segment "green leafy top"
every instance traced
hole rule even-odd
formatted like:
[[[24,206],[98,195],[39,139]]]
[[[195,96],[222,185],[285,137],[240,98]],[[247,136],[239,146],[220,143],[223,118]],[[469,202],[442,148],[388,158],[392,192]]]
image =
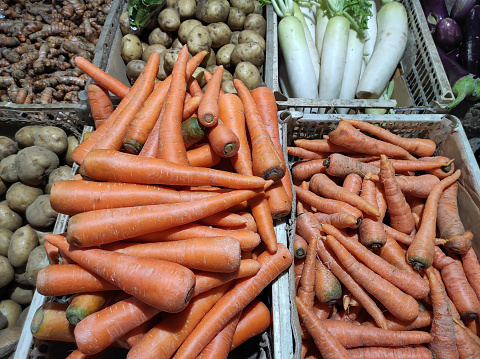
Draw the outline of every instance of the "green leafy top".
[[[133,31],[139,30],[143,28],[148,24],[151,19],[163,6],[164,0],[128,0],[128,13],[131,27]]]
[[[368,19],[372,14],[370,10],[371,4],[365,0],[326,0],[327,6],[328,11],[332,16],[341,15],[345,16],[349,21],[354,29],[363,37],[365,37],[365,30],[368,29],[367,23]]]

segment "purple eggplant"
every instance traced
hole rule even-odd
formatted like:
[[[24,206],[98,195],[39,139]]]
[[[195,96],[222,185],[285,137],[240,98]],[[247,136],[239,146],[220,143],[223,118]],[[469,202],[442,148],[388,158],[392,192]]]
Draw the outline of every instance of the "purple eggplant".
[[[455,49],[459,45],[462,40],[462,32],[460,27],[453,19],[449,18],[444,18],[438,22],[436,29],[433,35],[433,38],[436,44],[444,50],[444,51],[449,52]]]
[[[448,11],[444,0],[421,0],[421,4],[428,24],[429,28],[432,33],[434,32],[438,22],[443,19],[449,17]]]
[[[456,106],[466,98],[472,101],[476,101],[480,99],[480,79],[470,73],[458,63],[449,57],[442,49],[437,46],[438,53],[441,60],[452,89],[453,95],[455,96],[455,100],[446,107],[450,109]]]
[[[480,63],[480,5],[476,5],[470,11],[466,20],[463,33],[464,33],[463,42],[460,48],[461,63],[466,70],[478,76],[480,75],[479,69]]]
[[[465,22],[471,9],[476,5],[477,0],[456,0],[453,5],[450,12],[450,17],[455,20],[458,24],[463,25]]]
[[[452,59],[458,63],[461,63],[460,55],[460,51],[459,48],[457,48],[451,51],[452,52],[447,53],[447,56]]]

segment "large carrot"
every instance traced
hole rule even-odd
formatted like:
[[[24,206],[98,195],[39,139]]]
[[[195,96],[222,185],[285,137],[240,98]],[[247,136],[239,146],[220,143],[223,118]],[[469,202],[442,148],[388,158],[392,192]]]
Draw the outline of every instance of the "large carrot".
[[[74,333],[74,326],[66,319],[66,310],[68,306],[68,303],[53,302],[46,302],[37,309],[33,317],[30,327],[31,332],[34,338],[41,340],[49,340],[69,342],[75,342]]]
[[[222,211],[199,220],[198,222],[205,225],[214,226],[219,226],[223,228],[236,229],[234,228],[241,229],[248,229],[244,227],[247,225],[247,220],[239,214],[227,211]]]
[[[421,225],[407,251],[407,260],[416,270],[428,268],[432,265],[434,253],[437,216],[438,201],[445,188],[455,182],[461,176],[461,171],[457,170],[454,174],[440,181],[432,190],[426,201],[424,212]]]
[[[378,255],[386,261],[399,269],[411,272],[413,274],[418,274],[407,262],[405,256],[405,251],[399,244],[396,240],[391,237],[392,236],[387,235],[387,241],[383,247],[378,251]]]
[[[146,158],[111,150],[96,150],[90,152],[86,157],[83,166],[83,171],[89,177],[101,181],[122,182],[144,184],[158,184],[198,186],[207,185],[220,186],[233,188],[237,187],[242,188],[257,188],[265,186],[265,181],[258,177],[241,175],[213,169],[187,166],[166,161],[161,159],[153,158]]]
[[[106,209],[98,210],[76,214],[70,218],[67,233],[68,242],[78,247],[88,247],[113,242],[186,224],[227,209],[234,205],[257,196],[261,189],[255,190],[239,190],[189,202]]]
[[[239,280],[215,305],[200,322],[178,350],[174,358],[195,358],[214,336],[225,326],[227,322],[248,305],[253,300],[257,297],[260,292],[280,274],[291,265],[293,261],[293,257],[287,247],[279,243],[277,252],[272,254],[267,251],[263,252],[256,260],[262,265],[260,269],[254,277]]]
[[[412,232],[415,227],[415,223],[409,206],[395,178],[395,171],[387,156],[381,154],[380,167],[380,176],[383,186],[388,209],[391,227],[404,233],[409,234]]]
[[[341,283],[338,279],[320,260],[316,260],[315,273],[315,281],[314,286],[315,296],[317,300],[321,303],[325,303],[329,305],[333,305],[341,298],[342,294],[342,288]]]
[[[356,174],[352,173],[346,176],[342,184],[342,187],[357,195],[359,195],[361,191],[362,185],[362,177]]]
[[[319,159],[317,160],[312,160],[296,162],[292,167],[291,172],[292,170],[292,176],[294,180],[299,181],[309,180],[313,175],[320,173],[326,173],[326,167],[324,164],[324,159]]]
[[[293,142],[297,146],[308,150],[323,153],[339,153],[348,154],[359,153],[354,151],[353,151],[339,145],[334,144],[333,142],[328,139],[317,139],[313,140],[307,139],[298,139]]]
[[[266,129],[256,104],[248,88],[239,79],[234,79],[233,82],[238,94],[244,106],[245,115],[248,131],[251,141],[253,173],[265,179],[271,179],[275,182],[279,180],[284,176],[287,169],[285,164],[284,157],[279,155],[275,149],[272,139]]]
[[[434,158],[430,161],[420,160],[406,160],[390,159],[391,163],[393,167],[397,173],[402,173],[420,171],[436,171],[446,166],[449,166],[451,161],[446,160],[442,157]],[[369,163],[375,167],[380,167],[380,161],[376,160]]]
[[[347,350],[348,354],[351,359],[381,359],[386,358],[419,359],[434,359],[430,350],[423,346],[416,346],[414,347],[400,347],[396,348],[380,347],[368,347],[349,349]]]
[[[289,155],[295,157],[299,157],[299,158],[307,160],[326,159],[327,155],[327,154],[319,152],[313,151],[308,150],[300,147],[287,147],[288,156]]]
[[[315,288],[316,274],[316,264],[317,238],[311,238],[307,250],[307,254],[305,259],[299,287],[297,291],[297,297],[301,299],[304,304],[310,308],[313,308],[313,306],[315,295],[314,286]]]
[[[475,292],[478,299],[480,300],[480,283],[477,278],[480,278],[480,264],[478,260],[477,256],[473,248],[470,248],[467,252],[461,255],[464,271],[468,281],[472,287]]]
[[[198,117],[201,124],[207,127],[214,126],[218,121],[219,106],[218,103],[219,95],[223,74],[223,66],[221,65],[216,68],[216,69],[213,75],[206,88],[198,108]]]
[[[75,65],[79,67],[82,71],[95,81],[95,82],[109,91],[119,98],[122,99],[127,96],[129,91],[129,87],[125,85],[121,82],[115,78],[109,75],[96,66],[91,63],[91,62],[80,56],[76,56],[74,62],[75,60]]]
[[[241,312],[239,312],[231,319],[229,321],[226,325],[207,345],[197,357],[199,359],[226,359],[231,349],[233,337],[241,315]]]
[[[432,311],[420,311],[418,317],[413,321],[409,322],[405,322],[400,320],[387,312],[386,317],[387,322],[388,330],[401,331],[405,331],[417,329],[425,328],[431,325],[431,320],[432,322],[433,315]],[[363,325],[375,325],[369,321],[362,324]]]
[[[99,292],[76,293],[72,298],[66,311],[66,316],[68,321],[74,325],[76,325],[87,316],[100,310],[104,307],[116,292],[108,291],[103,291]]]
[[[104,88],[97,84],[89,84],[87,87],[87,94],[91,112],[93,120],[94,120],[95,128],[99,128],[101,124],[108,120],[109,116],[113,113],[113,105],[108,91]]]
[[[326,214],[321,212],[315,212],[314,214],[317,219],[320,223],[327,223],[341,229],[350,228],[354,229],[358,227],[357,219],[353,216],[351,214],[343,213]]]
[[[165,260],[177,263],[189,268],[207,271],[228,273],[237,270],[240,265],[240,246],[238,240],[232,237],[208,237],[204,238],[195,238],[179,241],[152,243],[129,243],[124,241],[108,244],[101,247],[106,250],[144,258],[151,258]]]
[[[400,188],[404,194],[410,195],[421,198],[427,198],[430,193],[432,189],[439,181],[439,177],[429,174],[424,175],[416,176],[397,176],[395,177]]]
[[[75,340],[80,351],[85,354],[95,354],[100,352],[105,349],[118,339],[131,330],[147,321],[160,312],[160,310],[145,303],[134,297],[129,297],[90,315],[77,324],[74,331]]]
[[[415,159],[409,152],[402,148],[384,141],[378,140],[368,136],[362,133],[356,129],[346,121],[340,121],[336,129],[330,132],[329,133],[329,140],[335,144],[342,146],[358,153],[374,155],[379,155],[383,154],[389,157],[393,157],[407,159]]]
[[[354,158],[343,155],[339,153],[334,153],[330,155],[325,159],[323,163],[326,168],[326,172],[330,175],[336,177],[344,178],[353,173],[358,175],[363,178],[369,171],[374,175],[375,175],[374,179],[378,179],[377,176],[380,172],[378,168],[368,163],[361,162]]]
[[[426,170],[426,172],[434,175],[440,178],[441,179],[445,178],[453,174],[455,170],[455,167],[452,159],[446,157],[440,156],[433,156],[431,157],[422,157],[418,158],[418,161],[434,162],[443,161],[448,164],[446,166],[442,166],[442,167],[429,170]]]
[[[185,308],[191,296],[195,283],[195,275],[188,269],[175,263],[145,258],[140,258],[95,248],[83,249],[71,248],[66,241],[64,236],[49,234],[45,238],[79,264],[110,282],[116,285],[127,293],[158,309],[170,312],[178,312]],[[158,293],[164,294],[159,297]]]
[[[255,299],[243,310],[233,336],[231,349],[234,349],[256,335],[263,333],[271,324],[272,320],[270,310],[262,301]]]
[[[239,139],[235,133],[227,126],[223,123],[221,119],[219,118],[214,126],[209,127],[206,133],[206,136],[209,142],[216,154],[222,157],[228,158],[234,156],[238,152],[240,144]]]

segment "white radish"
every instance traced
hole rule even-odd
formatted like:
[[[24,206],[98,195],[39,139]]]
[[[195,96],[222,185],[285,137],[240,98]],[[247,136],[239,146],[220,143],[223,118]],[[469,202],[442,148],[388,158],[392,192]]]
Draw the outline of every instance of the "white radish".
[[[364,51],[364,59],[367,64],[372,55],[377,35],[377,13],[376,4],[374,0],[367,0],[368,3],[371,4],[370,10],[372,15],[368,17],[367,24],[368,28],[366,31],[366,35]]]
[[[315,39],[315,27],[316,19],[315,21],[316,6],[314,5],[307,6],[303,6],[303,3],[299,3],[300,9],[304,17],[307,26],[309,30],[310,34],[313,39]]]
[[[371,57],[359,82],[356,93],[358,98],[367,99],[378,99],[386,87],[392,76],[402,56],[406,46],[408,30],[407,15],[405,8],[400,2],[392,1],[384,5],[377,14],[377,21],[378,31],[375,46]]]
[[[339,98],[342,99],[346,99],[350,100],[355,98],[355,94],[361,72],[363,60],[364,46],[365,44],[363,39],[361,39],[357,31],[350,29],[349,32],[347,52],[345,66]],[[340,114],[347,114],[350,108],[338,108],[337,111]]]
[[[320,54],[321,56],[325,31],[327,25],[330,18],[327,11],[321,7],[317,7],[316,14],[316,27],[315,40],[315,44],[318,54]]]

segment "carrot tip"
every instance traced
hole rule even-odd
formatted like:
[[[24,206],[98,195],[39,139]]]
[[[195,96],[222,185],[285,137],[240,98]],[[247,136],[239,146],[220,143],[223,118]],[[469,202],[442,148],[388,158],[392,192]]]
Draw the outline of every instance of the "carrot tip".
[[[274,182],[273,180],[269,179],[264,186],[264,190],[268,189]]]
[[[217,122],[215,118],[212,114],[205,114],[202,119],[202,124],[209,127],[214,126]]]
[[[123,141],[123,146],[128,153],[135,154],[139,154],[143,146],[142,144],[137,141],[133,139],[128,138],[124,138]]]
[[[225,145],[222,150],[224,156],[226,157],[230,157],[234,155],[238,152],[237,147],[235,143],[229,143]]]
[[[285,173],[283,170],[277,167],[276,168],[272,168],[268,170],[264,173],[263,178],[266,180],[272,180],[275,182],[279,180],[284,177]]]

